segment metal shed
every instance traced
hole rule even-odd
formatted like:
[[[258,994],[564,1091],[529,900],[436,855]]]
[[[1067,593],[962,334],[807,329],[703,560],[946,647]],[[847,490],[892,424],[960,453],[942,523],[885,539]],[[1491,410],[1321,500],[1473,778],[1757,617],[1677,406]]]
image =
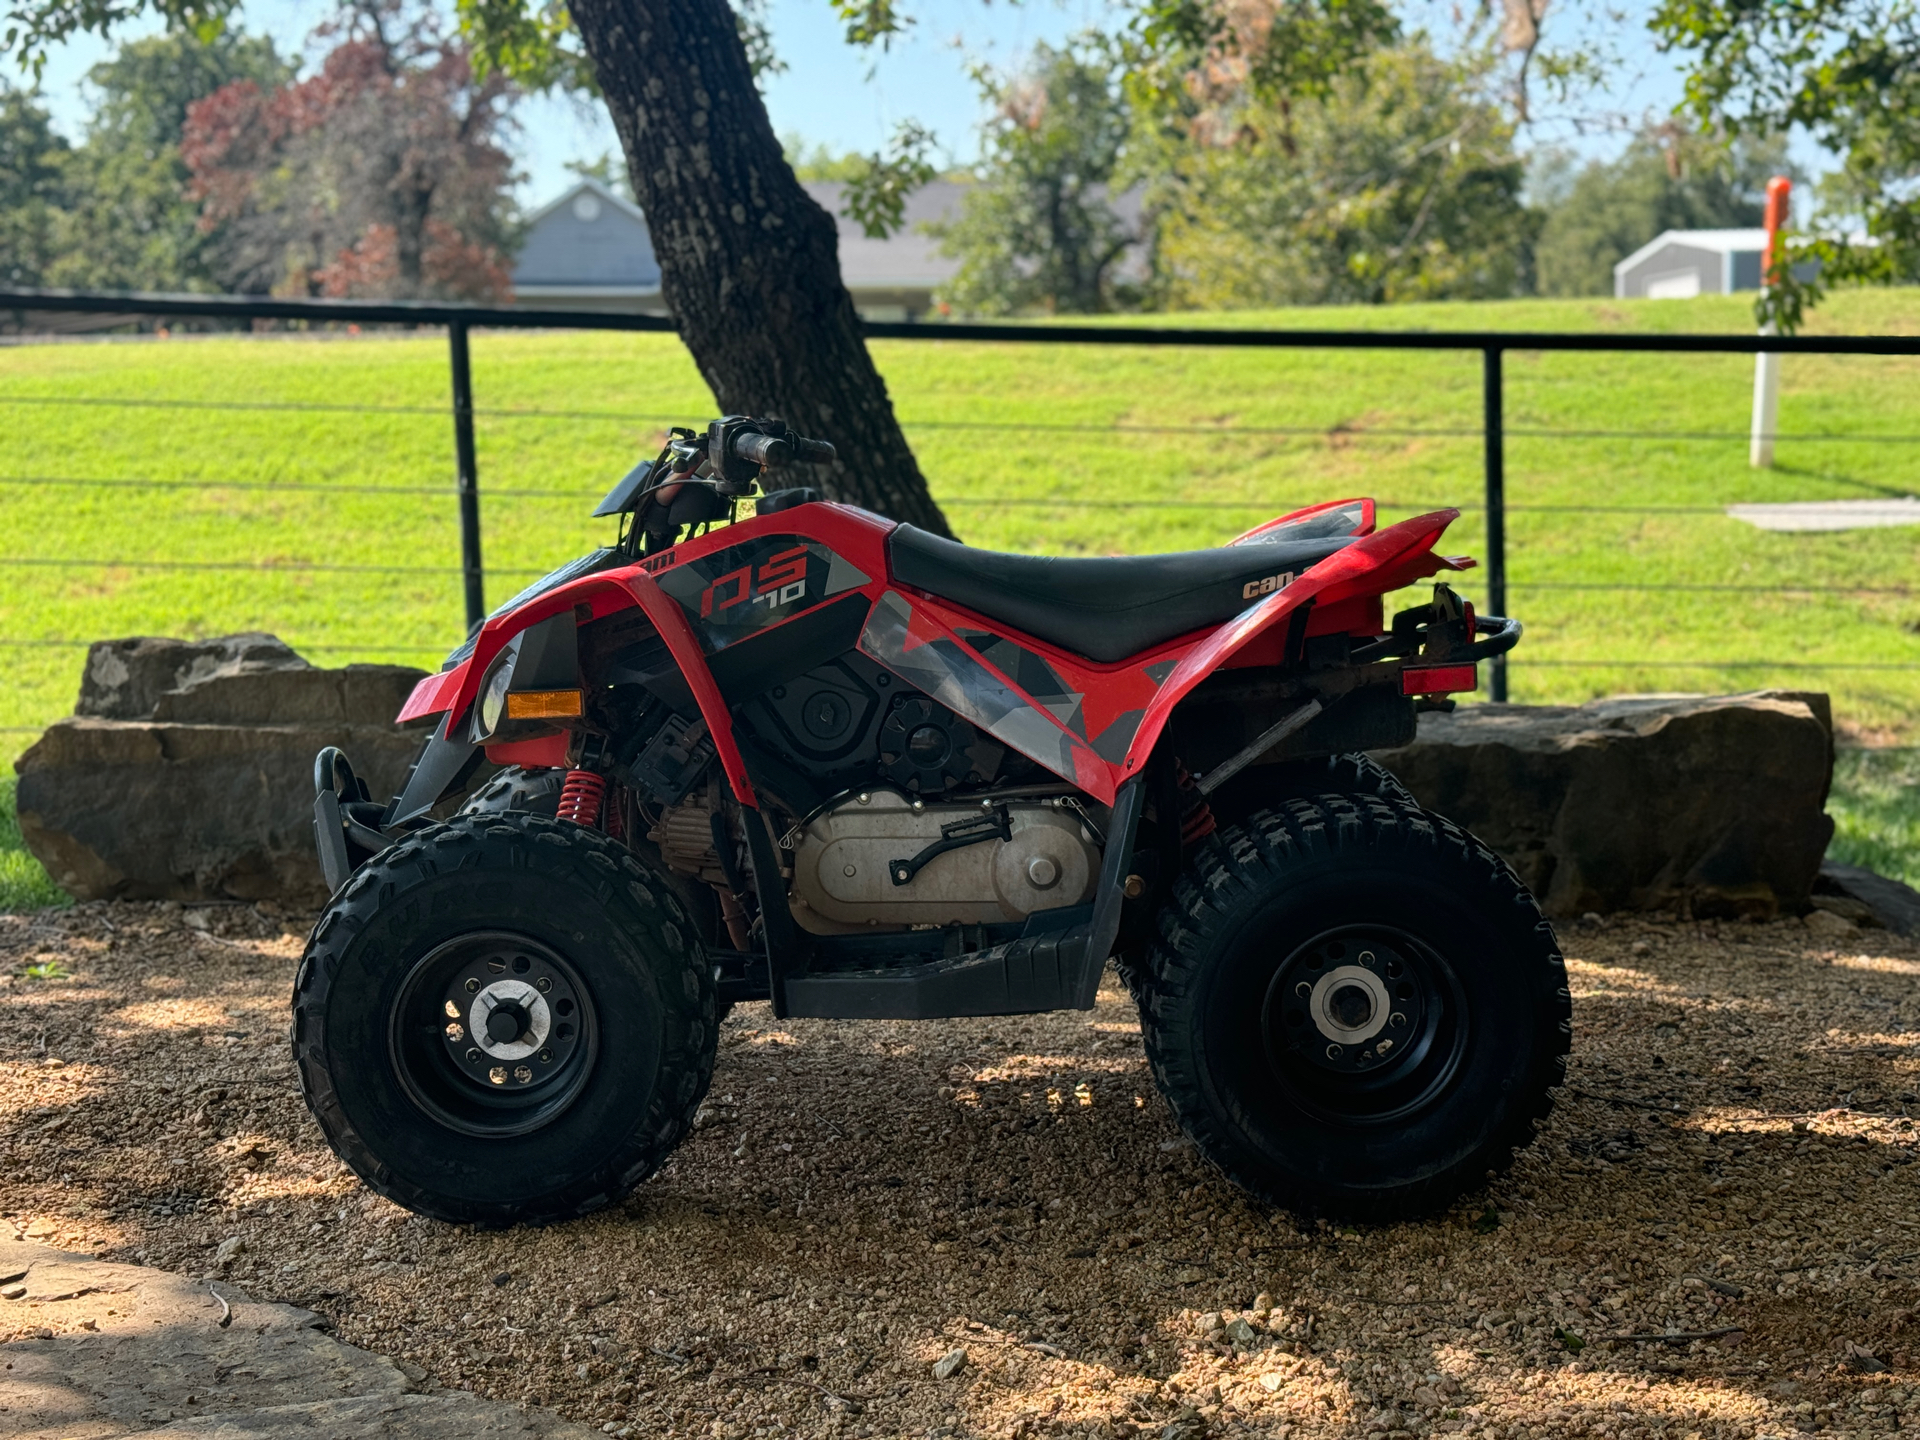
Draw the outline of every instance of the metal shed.
[[[1761,228],[1701,230],[1667,230],[1614,266],[1615,298],[1669,299],[1759,289],[1767,233]]]

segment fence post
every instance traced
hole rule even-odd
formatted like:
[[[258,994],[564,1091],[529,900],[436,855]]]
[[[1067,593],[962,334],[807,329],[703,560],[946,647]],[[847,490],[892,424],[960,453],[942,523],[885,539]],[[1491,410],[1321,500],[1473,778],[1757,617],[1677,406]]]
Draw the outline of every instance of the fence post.
[[[479,505],[469,349],[467,324],[456,321],[448,325],[452,390],[466,623],[469,634],[476,630],[485,617]]]
[[[1507,616],[1505,553],[1504,456],[1502,349],[1490,345],[1484,349],[1484,416],[1487,606],[1492,615]],[[1494,703],[1505,703],[1508,698],[1506,655],[1498,655],[1491,660],[1490,697]]]

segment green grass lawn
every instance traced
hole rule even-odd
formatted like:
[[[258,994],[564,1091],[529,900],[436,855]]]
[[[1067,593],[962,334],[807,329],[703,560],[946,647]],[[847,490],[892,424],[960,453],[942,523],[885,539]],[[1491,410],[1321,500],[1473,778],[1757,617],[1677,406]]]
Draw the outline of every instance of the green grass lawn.
[[[15,753],[73,701],[83,640],[141,633],[196,635],[268,629],[317,659],[435,662],[462,633],[445,341],[434,336],[235,337],[16,345],[0,348],[1,641],[14,675],[0,708]],[[1886,744],[1920,740],[1920,668],[1920,654],[1915,529],[1767,535],[1716,512],[1731,501],[1908,495],[1920,487],[1920,360],[1790,356],[1783,375],[1782,430],[1842,438],[1781,441],[1776,469],[1753,472],[1745,462],[1752,361],[1744,356],[1514,353],[1507,360],[1510,609],[1529,625],[1512,670],[1513,699],[1574,702],[1610,692],[1794,687],[1830,691],[1846,738]],[[1372,493],[1389,521],[1443,503],[1467,508],[1446,548],[1471,554],[1482,542],[1479,354],[988,345],[878,341],[873,348],[936,495],[965,539],[987,547],[1057,553],[1143,552],[1212,545],[1272,513],[1320,499]],[[489,601],[611,535],[590,505],[674,422],[703,423],[715,405],[682,347],[670,336],[507,332],[473,337]],[[1670,302],[1538,301],[1163,317],[1179,325],[1743,332],[1752,320],[1742,296]],[[1808,333],[1920,332],[1920,289],[1839,293],[1816,313]],[[368,568],[347,573],[292,572],[301,561]],[[155,568],[200,561],[233,567],[208,571]]]

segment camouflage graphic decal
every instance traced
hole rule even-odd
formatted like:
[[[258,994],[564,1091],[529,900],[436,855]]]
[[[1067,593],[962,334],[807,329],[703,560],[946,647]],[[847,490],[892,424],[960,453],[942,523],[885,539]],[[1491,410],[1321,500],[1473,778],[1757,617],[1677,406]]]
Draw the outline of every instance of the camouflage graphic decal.
[[[912,604],[897,592],[887,591],[875,605],[859,643],[861,651],[995,737],[1060,776],[1086,787],[1095,774],[1094,758],[1076,738],[1056,724],[1031,701],[993,673],[931,619],[917,635]]]
[[[1015,686],[1082,739],[1087,739],[1086,724],[1082,708],[1085,694],[1073,690],[1046,659],[1011,640],[986,631],[962,629],[955,632],[982,657],[1013,681]]]
[[[834,596],[868,583],[869,577],[825,545],[790,534],[759,537],[715,552],[661,574],[659,587],[683,607],[694,630],[709,650],[717,651],[738,640],[802,614]]]

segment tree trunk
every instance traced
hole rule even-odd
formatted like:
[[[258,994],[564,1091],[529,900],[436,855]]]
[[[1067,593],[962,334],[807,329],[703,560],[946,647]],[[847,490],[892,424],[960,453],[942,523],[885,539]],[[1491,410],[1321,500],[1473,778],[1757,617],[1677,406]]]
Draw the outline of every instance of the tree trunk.
[[[636,197],[645,213],[661,271],[664,298],[696,363],[725,412],[781,417],[800,433],[834,442],[841,458],[830,466],[795,467],[795,483],[813,483],[833,497],[945,535],[951,534],[894,416],[886,386],[865,349],[850,296],[839,275],[835,221],[805,193],[787,164],[752,76],[727,0],[572,0],[567,8],[584,42],[626,155]]]

